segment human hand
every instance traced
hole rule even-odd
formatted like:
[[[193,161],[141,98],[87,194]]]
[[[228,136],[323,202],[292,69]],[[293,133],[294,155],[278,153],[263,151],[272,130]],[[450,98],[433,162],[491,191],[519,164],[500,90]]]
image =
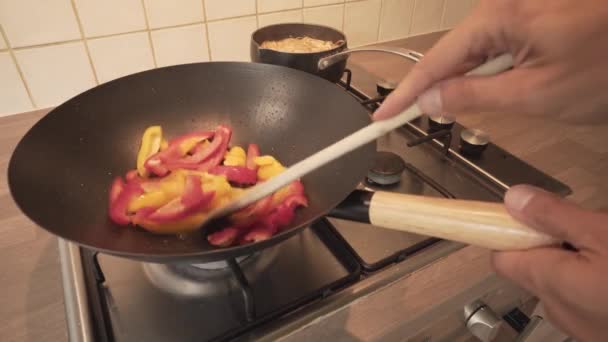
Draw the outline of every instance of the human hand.
[[[604,0],[551,0],[482,0],[477,8],[458,26],[444,36],[410,72],[376,112],[373,118],[382,119],[395,115],[410,105],[417,99],[422,111],[430,115],[440,115],[467,112],[494,112],[514,114],[546,115],[569,121],[589,122],[608,118],[604,113],[608,108],[608,96],[604,95],[608,87],[608,8]],[[492,77],[462,77],[463,74],[486,60],[503,53],[510,53],[514,56],[515,67],[511,70]]]
[[[608,214],[586,210],[542,190],[529,186],[514,186],[505,195],[505,204],[510,214],[519,220],[540,231],[572,244],[578,251],[574,252],[559,248],[540,248],[524,251],[494,252],[492,260],[494,267],[499,274],[511,280],[537,296],[543,304],[548,318],[566,333],[580,341],[605,341],[608,333]]]

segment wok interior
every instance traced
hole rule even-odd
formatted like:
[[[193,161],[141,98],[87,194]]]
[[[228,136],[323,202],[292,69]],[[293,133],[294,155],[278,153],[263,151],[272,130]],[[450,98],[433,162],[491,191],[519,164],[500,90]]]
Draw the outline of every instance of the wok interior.
[[[26,215],[42,227],[59,236],[95,249],[115,254],[154,261],[166,261],[169,257],[210,261],[251,252],[252,245],[219,249],[207,244],[204,234],[194,233],[185,238],[157,235],[138,229],[114,225],[107,217],[108,189],[113,178],[135,168],[136,155],[144,129],[151,125],[161,125],[166,136],[170,137],[196,130],[213,129],[219,124],[230,125],[233,130],[232,145],[245,145],[250,142],[258,143],[263,154],[272,154],[286,165],[291,165],[369,123],[368,113],[359,103],[337,86],[318,77],[287,68],[263,64],[223,62],[184,65],[152,70],[110,82],[83,93],[52,111],[29,131],[15,150],[9,169],[9,182],[14,199]],[[349,194],[363,177],[373,158],[374,146],[368,145],[310,174],[302,180],[311,206],[300,210],[293,224],[278,239],[289,236],[291,228],[304,226],[336,205]],[[255,245],[260,248],[273,242],[266,241]]]

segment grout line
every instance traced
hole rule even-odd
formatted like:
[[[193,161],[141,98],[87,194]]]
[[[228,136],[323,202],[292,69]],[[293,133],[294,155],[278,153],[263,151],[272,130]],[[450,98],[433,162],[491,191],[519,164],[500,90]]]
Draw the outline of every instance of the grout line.
[[[143,11],[146,29],[148,40],[151,50],[154,68],[158,68],[158,67],[155,50],[154,45],[152,39],[149,21],[148,19],[147,10],[145,5],[144,0],[140,0]]]
[[[9,41],[7,36],[4,31],[0,24],[0,35],[4,40],[6,44],[8,52],[13,62],[21,80],[25,89],[31,104],[34,109],[38,108],[22,71],[20,67],[14,52]]]
[[[75,0],[70,0],[71,5],[75,16],[81,37],[85,47],[85,52],[87,56],[94,78],[95,84],[99,86],[99,81],[96,70],[94,66],[87,39],[85,38],[84,31],[81,20],[80,20],[78,12],[75,4]]]
[[[346,12],[346,1],[344,1],[343,5],[342,3],[343,8],[342,19],[342,24],[341,29],[344,34],[345,34],[345,30]]]
[[[209,32],[206,15],[206,9],[205,0],[200,0],[202,1],[203,11],[203,18],[204,22],[203,22],[205,29],[205,37],[207,44],[207,48],[208,60],[212,62],[211,47],[209,36]]]
[[[76,39],[66,40],[57,42],[38,44],[37,44],[12,48],[11,47],[12,50],[17,51],[34,48],[37,48],[50,46],[61,45],[70,43],[81,42],[82,38],[78,39]]]
[[[258,4],[258,0],[255,0],[255,8],[256,24],[256,29],[260,28],[259,27],[259,17]]]
[[[382,13],[383,5],[385,0],[380,0],[380,7],[378,15],[378,22],[376,36],[376,41],[379,41],[380,39],[380,29],[382,21]]]
[[[442,12],[439,25],[440,28],[444,28],[444,24],[446,12],[447,2],[446,0],[443,0],[443,5]]]
[[[181,24],[177,24],[168,26],[164,26],[155,28],[150,28],[150,31],[153,32],[167,29],[178,28],[203,24],[205,24],[205,21],[193,21],[195,22],[190,22]]]
[[[416,11],[417,5],[419,0],[414,0],[414,2],[411,14],[410,15],[410,23],[408,31],[408,36],[410,36],[412,32],[414,20],[414,16]]]

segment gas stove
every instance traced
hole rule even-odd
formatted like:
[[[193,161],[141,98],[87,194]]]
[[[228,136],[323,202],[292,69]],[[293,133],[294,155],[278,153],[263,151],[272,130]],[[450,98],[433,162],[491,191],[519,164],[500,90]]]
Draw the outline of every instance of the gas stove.
[[[320,317],[327,311],[353,301],[396,276],[391,270],[396,265],[406,265],[413,256],[423,256],[427,263],[458,249],[463,245],[433,238],[394,231],[341,219],[344,210],[350,210],[346,202],[309,228],[280,244],[247,257],[208,264],[149,264],[94,252],[60,240],[60,249],[69,335],[72,341],[217,341],[260,338],[281,335],[286,325],[294,329],[304,323],[304,317]],[[496,145],[481,131],[466,128],[449,118],[431,118],[424,116],[377,140],[378,155],[374,166],[358,187],[359,192],[379,190],[439,197],[500,201],[505,191],[514,184],[523,183],[533,184],[562,195],[570,194],[568,187],[527,164]],[[340,86],[373,112],[393,86],[352,64]],[[416,264],[401,268],[401,277],[424,265],[418,260]],[[349,290],[358,285],[358,292]]]

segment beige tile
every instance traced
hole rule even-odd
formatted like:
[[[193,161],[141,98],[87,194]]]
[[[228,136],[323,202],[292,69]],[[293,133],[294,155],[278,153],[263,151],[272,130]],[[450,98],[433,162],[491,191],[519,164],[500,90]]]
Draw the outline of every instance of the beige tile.
[[[146,12],[149,24],[151,28],[157,28],[203,21],[203,8],[201,0],[180,0],[176,2],[173,0],[144,0]]]
[[[345,1],[343,0],[304,0],[304,4],[303,2],[304,7],[317,6],[331,4],[342,3]]]
[[[247,17],[208,23],[208,32],[210,44],[211,59],[215,61],[250,61],[250,42],[251,34],[256,30],[257,25],[255,16]]]
[[[469,14],[471,7],[470,0],[446,0],[442,23],[440,28],[451,28],[457,25],[461,21]]]
[[[95,82],[92,70],[86,52],[84,43],[79,42],[47,46],[15,51],[16,57],[32,95],[33,100],[39,108],[58,105],[72,97],[94,86]]]
[[[159,67],[171,65],[191,63],[209,61],[205,27],[201,24],[190,26],[157,30],[151,32],[157,64]]]
[[[443,12],[443,8],[445,0],[416,0],[410,33],[411,35],[415,35],[425,33],[436,31],[440,29],[441,20]]]
[[[379,23],[381,2],[380,0],[368,0],[364,1],[347,3],[345,7],[344,31],[348,39],[348,43],[350,47],[353,47],[374,42],[377,40],[378,27]]]
[[[343,27],[343,19],[344,7],[343,3],[338,5],[324,6],[321,7],[307,8],[304,9],[303,14],[304,22],[332,27],[341,31]]]
[[[414,0],[382,0],[382,5],[379,34],[379,39],[384,41],[389,40],[403,38],[408,36],[410,30],[412,14],[414,7]]]
[[[206,15],[207,20],[213,20],[232,17],[249,15],[256,13],[256,4],[255,0],[231,0],[229,4],[224,0],[204,0]]]
[[[261,13],[268,12],[285,10],[289,9],[302,8],[302,0],[257,0],[258,12]]]
[[[0,33],[0,50],[8,48],[7,47],[7,46],[2,35]]]
[[[89,40],[88,44],[93,62],[99,81],[103,83],[126,75],[153,68],[154,67],[152,55],[147,33],[143,32]]]
[[[92,37],[141,30],[146,28],[143,8],[141,0],[74,0],[86,37]]]
[[[33,109],[25,88],[11,57],[8,52],[0,53],[0,116],[27,111]]]
[[[0,21],[12,47],[18,47],[77,39],[80,37],[76,19],[71,5],[69,0],[0,0]]]
[[[275,24],[284,23],[302,22],[302,9],[286,11],[259,15],[259,26],[261,27]]]

